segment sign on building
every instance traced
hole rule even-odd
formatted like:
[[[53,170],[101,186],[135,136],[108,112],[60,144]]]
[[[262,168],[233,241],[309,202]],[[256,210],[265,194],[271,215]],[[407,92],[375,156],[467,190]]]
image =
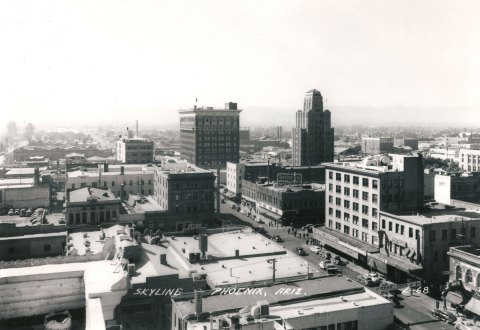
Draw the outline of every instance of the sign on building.
[[[302,174],[300,173],[278,173],[277,176],[277,184],[281,185],[292,184],[302,184]]]

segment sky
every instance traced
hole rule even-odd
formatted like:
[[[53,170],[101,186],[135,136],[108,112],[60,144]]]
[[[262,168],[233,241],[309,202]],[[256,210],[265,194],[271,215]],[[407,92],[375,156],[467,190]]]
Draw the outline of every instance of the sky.
[[[307,1],[294,0],[192,1],[95,0],[23,1],[0,1],[0,126],[4,127],[8,120],[39,123],[97,123],[133,122],[137,119],[146,124],[178,124],[178,109],[190,108],[194,105],[222,107],[225,102],[236,101],[243,110],[242,116],[255,123],[258,112],[275,126],[275,116],[294,125],[294,112],[302,107],[305,91],[314,88],[320,90],[333,114],[333,123],[348,122],[349,111],[375,109],[386,114],[386,120],[394,120],[401,115],[396,109],[410,107],[413,115],[422,109],[435,109],[433,122],[456,111],[453,121],[480,123],[480,1],[409,0]]]

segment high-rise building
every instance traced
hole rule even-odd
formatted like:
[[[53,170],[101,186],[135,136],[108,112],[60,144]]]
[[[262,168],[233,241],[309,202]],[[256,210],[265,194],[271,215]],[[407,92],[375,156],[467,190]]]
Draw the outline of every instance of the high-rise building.
[[[324,110],[322,94],[317,90],[313,89],[306,93],[304,103],[304,109],[296,112],[296,128],[293,129],[293,166],[308,166],[317,165],[323,162],[333,162],[334,154],[334,130],[331,126],[331,114],[329,110]]]
[[[154,142],[146,138],[134,137],[133,132],[127,128],[127,136],[119,139],[116,143],[116,159],[124,164],[141,164],[152,163],[154,158]],[[138,132],[138,126],[137,128],[137,134]]]
[[[230,102],[225,104],[225,109],[214,109],[213,107],[201,108],[194,107],[194,109],[188,110],[180,110],[180,150],[181,156],[191,163],[204,168],[226,168],[226,162],[238,162],[239,158],[239,117],[241,110],[237,110],[237,103]]]

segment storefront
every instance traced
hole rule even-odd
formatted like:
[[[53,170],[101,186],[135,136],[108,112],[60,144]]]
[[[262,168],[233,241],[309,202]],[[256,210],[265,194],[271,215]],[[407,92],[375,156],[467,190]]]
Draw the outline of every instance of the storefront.
[[[318,245],[327,247],[334,250],[337,254],[341,255],[347,259],[365,265],[367,264],[367,255],[378,252],[378,248],[369,245],[355,240],[354,239],[336,232],[326,227],[319,228],[314,228],[312,235],[312,243]]]
[[[397,283],[405,283],[415,281],[421,279],[420,274],[422,270],[422,266],[411,263],[408,261],[393,257],[386,254],[382,252],[378,253],[368,254],[368,264],[372,269],[377,271],[385,275],[387,280]]]

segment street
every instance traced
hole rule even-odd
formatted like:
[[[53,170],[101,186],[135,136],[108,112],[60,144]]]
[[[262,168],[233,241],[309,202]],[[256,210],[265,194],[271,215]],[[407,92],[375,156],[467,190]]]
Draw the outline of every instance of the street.
[[[418,330],[455,329],[454,325],[450,325],[432,316],[431,311],[436,305],[436,300],[422,293],[418,293],[414,290],[412,296],[409,289],[407,291],[399,295],[399,302],[395,307],[395,316],[405,325],[411,324],[406,329]],[[221,214],[232,214],[242,222],[251,224],[257,227],[262,226],[270,236],[278,235],[285,241],[277,244],[292,252],[294,248],[301,247],[306,251],[308,255],[303,257],[318,271],[325,272],[319,268],[319,262],[325,259],[314,253],[310,252],[310,247],[306,242],[306,238],[300,237],[299,233],[303,233],[299,228],[296,237],[288,233],[288,227],[278,227],[274,226],[270,227],[268,219],[263,219],[265,223],[261,224],[233,209],[231,201],[226,203],[222,203],[220,208]],[[368,270],[349,262],[347,265],[339,268],[343,275],[353,280],[355,280],[358,275],[368,273]],[[379,286],[375,287],[369,287],[367,288],[380,294]]]

